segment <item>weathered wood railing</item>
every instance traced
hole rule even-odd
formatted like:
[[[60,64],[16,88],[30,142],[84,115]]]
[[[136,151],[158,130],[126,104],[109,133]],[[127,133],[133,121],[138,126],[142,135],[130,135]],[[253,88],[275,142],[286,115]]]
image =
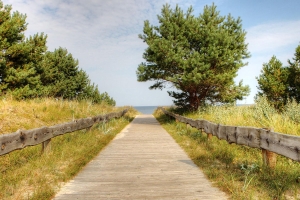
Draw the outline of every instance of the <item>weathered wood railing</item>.
[[[276,163],[276,154],[282,155],[286,157],[296,161],[300,161],[300,136],[289,135],[275,132],[269,129],[249,127],[231,126],[216,124],[206,120],[196,120],[188,118],[172,113],[161,107],[160,108],[165,114],[170,116],[181,122],[188,124],[193,127],[203,131],[208,134],[208,137],[215,136],[220,139],[225,140],[229,143],[235,143],[239,145],[245,145],[250,147],[262,149],[264,163],[271,167],[274,167]]]
[[[110,113],[105,115],[100,115],[92,117],[84,118],[65,123],[47,127],[46,126],[34,129],[26,130],[19,130],[13,133],[5,134],[0,134],[0,156],[16,150],[25,148],[27,146],[33,146],[42,143],[43,151],[45,151],[49,145],[51,138],[64,134],[84,129],[89,129],[96,123],[97,123],[109,120],[113,118],[118,118],[123,116],[127,111],[127,109],[119,112]]]

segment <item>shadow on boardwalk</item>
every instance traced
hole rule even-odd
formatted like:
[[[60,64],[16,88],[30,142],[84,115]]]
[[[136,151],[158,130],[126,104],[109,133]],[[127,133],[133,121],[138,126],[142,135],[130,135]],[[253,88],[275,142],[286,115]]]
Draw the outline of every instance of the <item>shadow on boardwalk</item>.
[[[162,128],[152,115],[139,115],[120,133],[116,137],[96,158],[92,161],[71,181],[64,186],[54,199],[58,200],[63,199],[227,199],[226,194],[213,187],[196,165],[192,162],[170,135]]]

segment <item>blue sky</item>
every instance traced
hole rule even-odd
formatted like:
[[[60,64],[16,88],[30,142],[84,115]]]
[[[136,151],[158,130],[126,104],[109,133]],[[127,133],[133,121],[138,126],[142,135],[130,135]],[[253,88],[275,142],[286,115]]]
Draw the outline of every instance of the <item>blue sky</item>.
[[[194,9],[194,15],[198,16],[202,12],[204,5],[210,5],[214,2],[221,14],[226,15],[231,13],[234,18],[241,17],[243,26],[247,33],[248,50],[251,54],[251,58],[247,59],[248,65],[240,69],[236,81],[243,79],[244,83],[250,86],[251,94],[244,100],[238,103],[254,103],[254,97],[257,92],[257,82],[255,78],[259,75],[263,63],[268,62],[273,54],[285,64],[294,56],[295,49],[300,43],[300,14],[299,10],[300,0],[217,0],[213,1],[207,0],[113,0],[106,1],[93,0],[3,0],[3,4],[11,4],[13,9],[27,15],[28,28],[26,32],[27,36],[43,32],[48,35],[48,50],[52,51],[56,48],[61,47],[66,48],[79,62],[79,66],[88,73],[91,80],[98,85],[100,92],[107,91],[116,101],[118,106],[129,105],[137,106],[172,105],[172,100],[165,91],[149,90],[150,82],[142,83],[136,81],[136,70],[139,64],[143,62],[142,55],[146,46],[137,36],[142,33],[144,20],[149,20],[151,24],[157,24],[157,16],[160,12],[163,4],[168,3],[174,8],[177,4],[184,10],[192,5]]]

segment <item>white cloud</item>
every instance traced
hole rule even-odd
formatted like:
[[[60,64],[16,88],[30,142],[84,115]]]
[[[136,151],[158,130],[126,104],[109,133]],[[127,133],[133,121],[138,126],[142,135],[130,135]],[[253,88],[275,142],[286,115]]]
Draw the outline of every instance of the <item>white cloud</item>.
[[[300,20],[296,21],[273,22],[266,24],[262,24],[252,27],[247,30],[247,41],[249,44],[249,50],[253,53],[257,53],[274,52],[286,47],[287,46],[293,44],[295,45],[299,44],[300,38],[299,39],[300,33]]]
[[[240,69],[238,77],[235,79],[238,81],[243,79],[245,84],[249,85],[251,89],[251,93],[246,100],[241,102],[254,103],[254,97],[257,92],[257,81],[255,77],[257,77],[260,75],[263,64],[268,62],[274,54],[284,65],[287,65],[287,59],[291,59],[294,55],[295,49],[299,44],[300,38],[300,21],[285,21],[283,22],[274,22],[263,24],[258,25],[247,29],[247,43],[249,43],[248,49],[252,55],[250,59],[246,60],[250,63],[241,69]]]
[[[89,0],[85,1],[73,0],[74,1],[66,0],[4,0],[4,4],[12,4],[14,10],[27,14],[28,29],[26,33],[27,36],[32,35],[38,32],[43,32],[48,35],[48,46],[51,51],[60,46],[68,49],[79,62],[80,67],[84,69],[89,75],[92,81],[98,85],[101,92],[107,91],[117,101],[118,105],[128,104],[139,105],[172,104],[170,98],[166,98],[167,94],[159,91],[148,91],[149,84],[137,83],[136,78],[135,71],[139,63],[142,62],[142,55],[146,45],[138,38],[138,34],[142,33],[144,20],[149,20],[152,24],[157,22],[157,14],[159,14],[162,6],[165,2],[158,0],[151,1],[145,0],[129,0],[123,1],[115,0],[105,1]]]
[[[171,104],[171,100],[167,96],[166,92],[154,91],[148,90],[150,83],[137,83],[136,78],[135,71],[139,63],[143,61],[142,55],[146,45],[138,38],[138,34],[142,33],[144,20],[149,20],[151,24],[157,24],[157,16],[160,12],[163,4],[168,3],[173,7],[178,3],[185,11],[191,4],[195,9],[194,15],[198,15],[203,9],[203,5],[211,5],[211,0],[198,1],[194,0],[125,0],[121,1],[117,0],[102,1],[96,0],[87,0],[85,1],[75,0],[3,0],[3,4],[12,4],[13,9],[27,14],[28,29],[26,35],[32,35],[38,32],[43,32],[48,35],[48,46],[51,51],[60,46],[68,49],[79,62],[80,67],[84,69],[89,75],[92,81],[98,84],[101,92],[106,91],[116,99],[118,105],[128,104],[135,105]],[[300,21],[294,21],[290,22],[276,22],[258,25],[247,29],[247,40],[252,57],[249,61],[249,66],[243,67],[237,80],[244,79],[244,83],[251,85],[252,91],[256,91],[255,85],[256,83],[255,77],[260,71],[263,62],[267,62],[274,53],[283,63],[287,59],[287,55],[293,56],[294,50],[299,43],[300,27]],[[216,5],[224,4],[225,0],[217,0]],[[247,102],[252,101],[252,95]]]

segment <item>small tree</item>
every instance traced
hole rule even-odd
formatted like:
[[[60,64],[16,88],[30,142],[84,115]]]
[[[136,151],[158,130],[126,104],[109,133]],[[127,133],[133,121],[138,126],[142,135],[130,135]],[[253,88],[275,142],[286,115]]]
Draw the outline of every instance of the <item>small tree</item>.
[[[235,85],[234,79],[237,75],[237,71],[246,64],[241,60],[250,56],[245,41],[246,32],[242,29],[241,18],[235,19],[229,14],[228,16],[220,16],[215,5],[204,7],[203,13],[196,17],[192,14],[194,8],[190,7],[185,14],[177,5],[173,11],[167,3],[162,7],[161,15],[158,16],[159,26],[152,26],[147,19],[144,23],[144,34],[139,36],[148,46],[144,53],[143,58],[147,61],[140,64],[137,70],[137,77],[138,81],[156,81],[149,89],[161,89],[165,87],[169,84],[177,90],[169,92],[169,95],[177,99],[173,102],[179,106],[195,110],[203,103],[214,103],[218,102],[225,103],[231,103],[238,99],[241,99],[249,93],[249,87],[241,84]]]
[[[293,60],[288,60],[289,65],[288,70],[289,70],[288,83],[289,87],[288,89],[289,97],[295,99],[299,104],[300,100],[300,46],[299,44],[297,48],[296,48]]]
[[[274,56],[273,56],[268,63],[264,63],[261,72],[261,76],[257,77],[256,78],[258,82],[258,87],[257,87],[259,91],[256,97],[257,99],[260,95],[261,96],[265,95],[271,105],[272,104],[275,108],[279,109],[285,104],[288,98],[288,86],[287,82],[289,74],[289,72],[287,68],[283,67],[282,63]]]
[[[106,102],[107,104],[115,106],[116,104],[115,100],[111,97],[109,96],[107,92],[103,92],[105,93],[101,93],[100,97],[101,95],[101,102]]]
[[[255,78],[258,80],[258,87],[259,91],[255,98],[265,95],[269,102],[269,103],[276,107],[274,108],[280,109],[289,101],[294,100],[299,103],[300,101],[300,44],[296,49],[295,56],[292,60],[288,60],[289,65],[285,67],[282,64],[274,55],[268,63],[264,63],[261,71],[261,75]]]

